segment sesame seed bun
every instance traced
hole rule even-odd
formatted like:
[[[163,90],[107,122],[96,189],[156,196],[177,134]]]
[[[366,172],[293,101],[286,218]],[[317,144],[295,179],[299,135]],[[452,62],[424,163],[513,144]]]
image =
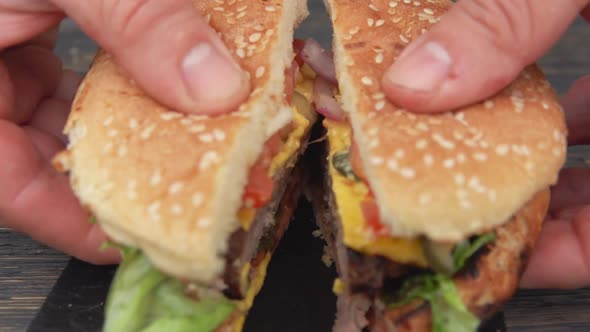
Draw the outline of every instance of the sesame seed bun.
[[[504,223],[538,192],[555,183],[560,168],[564,163],[566,147],[566,131],[563,113],[555,94],[539,69],[534,65],[527,67],[512,84],[490,99],[454,111],[436,115],[414,114],[400,108],[385,98],[380,85],[382,75],[407,45],[439,20],[452,3],[446,0],[418,1],[375,0],[368,2],[345,0],[328,0],[327,5],[334,27],[334,52],[338,78],[344,108],[349,114],[355,140],[358,144],[363,168],[370,186],[376,197],[383,223],[396,235],[410,237],[423,235],[438,241],[458,241],[472,234],[483,232]]]
[[[253,93],[237,112],[215,117],[187,115],[175,112],[159,104],[141,90],[108,54],[100,52],[79,89],[65,131],[71,141],[69,147],[55,158],[56,167],[69,172],[73,189],[81,202],[91,210],[110,238],[125,245],[141,248],[158,268],[171,275],[201,283],[213,283],[223,271],[229,236],[239,228],[237,213],[242,203],[241,199],[250,168],[258,157],[267,138],[271,133],[267,128],[273,125],[277,130],[289,121],[290,108],[284,104],[285,70],[291,64],[293,57],[293,29],[308,14],[305,1],[274,0],[270,1],[195,1],[195,8],[208,19],[242,67],[250,73]]]

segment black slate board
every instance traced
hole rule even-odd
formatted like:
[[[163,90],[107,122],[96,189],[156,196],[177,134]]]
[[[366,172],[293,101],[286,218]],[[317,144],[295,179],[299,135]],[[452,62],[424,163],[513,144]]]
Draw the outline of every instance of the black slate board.
[[[244,332],[303,332],[323,332],[330,331],[335,311],[335,297],[331,290],[335,273],[332,268],[327,268],[321,260],[324,242],[311,234],[316,228],[309,204],[302,200],[296,212],[294,220],[270,263],[266,282],[258,296],[245,324]],[[71,332],[78,331],[91,332],[100,331],[103,318],[104,304],[109,286],[115,271],[115,266],[100,267],[94,266],[72,259],[64,270],[39,312],[28,328],[28,332]],[[505,331],[504,315],[500,313],[481,331]]]

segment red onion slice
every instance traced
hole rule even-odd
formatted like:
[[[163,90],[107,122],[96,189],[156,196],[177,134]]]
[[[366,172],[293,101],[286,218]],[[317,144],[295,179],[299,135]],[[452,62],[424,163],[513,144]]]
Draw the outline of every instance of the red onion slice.
[[[343,121],[346,119],[346,115],[338,101],[334,98],[333,89],[335,86],[319,75],[314,79],[313,92],[313,99],[317,112],[323,115],[327,118],[337,121]]]
[[[315,73],[332,83],[337,84],[335,68],[331,52],[326,51],[318,42],[313,39],[307,39],[301,53],[301,57],[306,64],[313,69]]]

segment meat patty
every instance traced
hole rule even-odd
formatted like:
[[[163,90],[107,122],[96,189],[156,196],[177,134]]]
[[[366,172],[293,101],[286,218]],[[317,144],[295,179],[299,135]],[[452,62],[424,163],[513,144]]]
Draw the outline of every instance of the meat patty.
[[[346,247],[343,242],[342,225],[337,208],[335,197],[332,189],[331,178],[329,174],[329,163],[325,162],[328,155],[328,142],[323,142],[309,152],[311,169],[318,170],[310,175],[310,189],[306,194],[312,205],[314,210],[316,222],[322,233],[336,266],[338,273],[350,293],[373,293],[382,288],[385,279],[397,277],[407,272],[410,268],[391,261],[384,257],[375,255],[367,255]]]

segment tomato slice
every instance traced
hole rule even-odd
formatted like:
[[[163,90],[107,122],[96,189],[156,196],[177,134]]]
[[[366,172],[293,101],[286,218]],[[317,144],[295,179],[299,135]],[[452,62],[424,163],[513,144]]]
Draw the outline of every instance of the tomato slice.
[[[248,182],[243,195],[242,200],[245,207],[254,208],[259,208],[265,205],[271,200],[274,187],[274,183],[268,173],[272,159],[280,150],[283,144],[280,132],[271,137],[265,144],[262,152],[259,158],[250,170]]]
[[[295,60],[299,66],[299,68],[303,66],[305,62],[301,56],[301,52],[303,49],[305,45],[305,40],[299,39],[294,39],[293,46],[294,51],[295,55]]]
[[[374,198],[370,197],[367,197],[360,203],[362,212],[365,219],[366,225],[373,231],[375,235],[380,236],[387,235],[388,233],[387,228],[382,224],[378,208]]]

